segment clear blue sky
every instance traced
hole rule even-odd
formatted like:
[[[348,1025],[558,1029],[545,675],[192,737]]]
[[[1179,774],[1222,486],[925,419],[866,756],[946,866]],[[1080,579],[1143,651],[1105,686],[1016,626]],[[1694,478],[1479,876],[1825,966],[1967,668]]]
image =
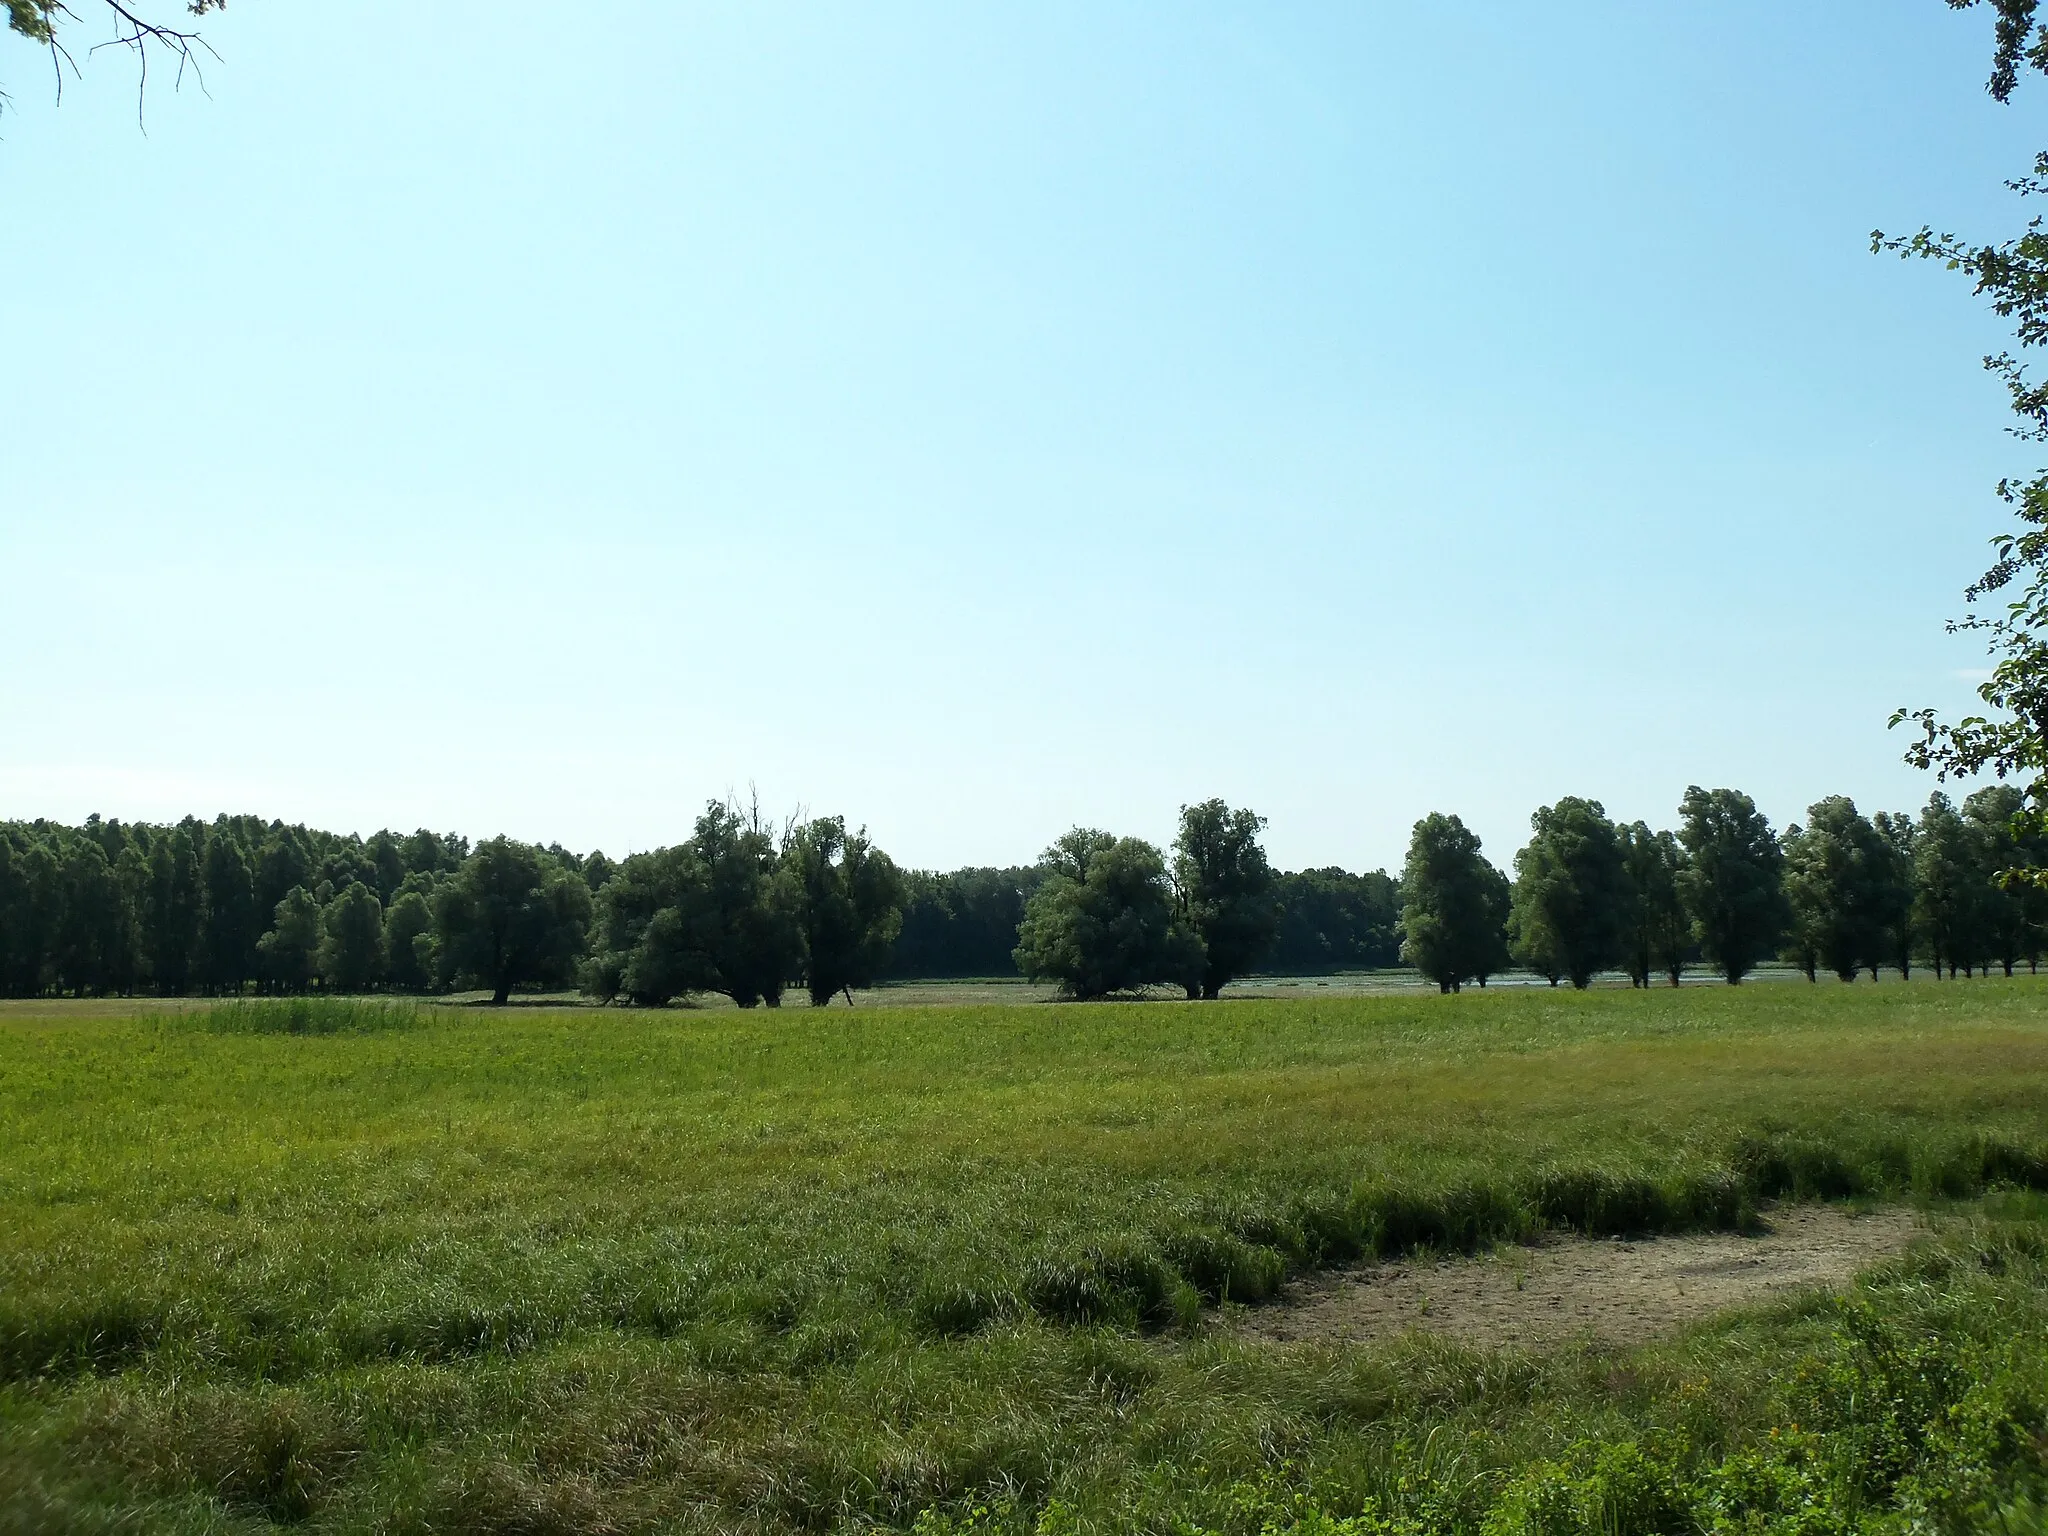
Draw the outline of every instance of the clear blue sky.
[[[103,53],[54,105],[43,59],[0,36],[0,253],[8,416],[0,456],[0,816],[156,818],[236,809],[358,831],[423,824],[624,851],[679,839],[705,798],[755,784],[769,809],[845,813],[912,865],[1024,861],[1074,822],[1167,839],[1179,803],[1218,794],[1265,812],[1276,862],[1396,866],[1418,814],[1458,811],[1506,864],[1537,805],[1571,792],[1667,826],[1688,782],[1748,788],[1780,824],[1823,793],[1914,807],[1933,784],[1899,764],[1894,705],[1965,705],[1979,647],[1941,632],[2001,519],[1991,482],[2034,464],[1977,361],[2002,335],[1959,279],[1866,253],[1872,227],[2008,232],[2021,211],[2000,185],[2048,141],[2041,90],[2002,110],[1984,96],[1991,17],[1923,0],[1693,6],[622,4],[586,9],[376,2],[342,8],[240,1],[210,21],[209,97],[156,76],[140,134],[129,65]]]

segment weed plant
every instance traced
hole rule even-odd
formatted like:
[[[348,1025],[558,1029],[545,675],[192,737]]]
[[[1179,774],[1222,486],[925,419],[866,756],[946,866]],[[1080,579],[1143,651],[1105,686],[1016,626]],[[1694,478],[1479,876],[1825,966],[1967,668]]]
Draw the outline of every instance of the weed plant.
[[[1869,1529],[2033,1520],[2045,1446],[2042,1203],[2022,1191],[2048,1187],[2048,990],[2005,980],[1972,984],[747,1014],[549,1012],[320,1029],[179,1027],[36,1007],[0,1010],[0,1529],[596,1530],[909,1528],[1062,1531]],[[1215,1326],[1216,1307],[1262,1303],[1292,1271],[1417,1248],[1468,1249],[1560,1227],[1603,1234],[1742,1226],[1770,1198],[1980,1199],[1987,1212],[1852,1298],[1787,1305],[1642,1351],[1475,1352],[1419,1338],[1378,1345],[1272,1347]]]

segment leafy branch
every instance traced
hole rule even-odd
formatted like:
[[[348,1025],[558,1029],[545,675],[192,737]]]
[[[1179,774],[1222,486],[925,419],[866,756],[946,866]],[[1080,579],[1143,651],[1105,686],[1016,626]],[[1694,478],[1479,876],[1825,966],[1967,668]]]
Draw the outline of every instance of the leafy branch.
[[[112,36],[86,49],[88,56],[109,48],[127,49],[138,63],[138,125],[142,124],[152,52],[176,62],[175,88],[180,87],[188,70],[204,89],[202,55],[219,58],[198,30],[151,21],[120,0],[101,0],[112,23]],[[81,19],[63,0],[5,0],[9,29],[48,50],[60,101],[66,68],[75,79],[81,76],[77,60],[64,42],[64,30]],[[197,18],[225,8],[226,0],[186,0],[185,13]]]
[[[1989,713],[1944,722],[1933,709],[1898,709],[1890,724],[1913,723],[1921,733],[1905,754],[1908,762],[1945,778],[1990,773],[2024,780],[2031,805],[2021,818],[2048,831],[2048,469],[2024,480],[2002,479],[1997,493],[2015,512],[2018,526],[1993,537],[1993,563],[1964,593],[1973,612],[1948,624],[1949,632],[1981,631],[1996,664],[1976,692]],[[1872,232],[1872,251],[1931,261],[1969,277],[1994,314],[2012,325],[2018,353],[2048,344],[2048,230],[2038,214],[2013,238],[1997,244],[1974,244],[1927,227],[1903,238]],[[2009,101],[2024,66],[2048,74],[2048,31],[2038,17],[2039,0],[1989,0],[1997,14],[1989,92],[2000,103]],[[2014,350],[1985,357],[1984,366],[2004,382],[2018,423],[2009,430],[2024,441],[2048,443],[2048,383],[2034,377]],[[2007,184],[2021,199],[2048,194],[2048,152],[2037,156],[2031,173]],[[2039,879],[2039,872],[2012,870],[2007,880]],[[1968,9],[1980,0],[1947,0],[1952,9]]]

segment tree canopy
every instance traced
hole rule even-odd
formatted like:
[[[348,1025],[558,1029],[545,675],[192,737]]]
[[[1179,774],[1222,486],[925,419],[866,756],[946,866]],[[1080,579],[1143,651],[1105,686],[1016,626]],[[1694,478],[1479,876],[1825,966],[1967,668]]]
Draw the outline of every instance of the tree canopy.
[[[1629,914],[1628,876],[1620,839],[1600,802],[1568,796],[1532,814],[1532,839],[1515,857],[1516,874],[1509,925],[1514,957],[1534,970],[1569,978],[1575,989],[1585,989],[1597,972],[1619,964],[1625,956]]]
[[[1819,967],[1829,970],[1845,981],[1853,981],[1863,967],[1878,968],[1892,951],[1890,928],[1897,903],[1893,889],[1902,875],[1889,842],[1846,796],[1833,796],[1809,806],[1807,824],[1788,827],[1783,840],[1788,956],[1812,978]]]
[[[217,57],[200,32],[190,25],[152,18],[152,13],[161,16],[168,7],[147,5],[140,0],[99,0],[105,11],[89,6],[112,22],[109,36],[83,50],[88,54],[108,45],[127,50],[138,66],[137,111],[140,119],[152,55],[166,59],[175,67],[174,84],[181,84],[188,70],[198,79],[204,57]],[[74,29],[84,19],[63,0],[5,0],[9,30],[48,52],[60,97],[67,70],[74,77],[80,73],[77,52],[69,45]],[[180,8],[188,17],[197,18],[226,9],[226,0],[185,0]]]
[[[1432,813],[1415,824],[1402,877],[1402,958],[1445,992],[1457,991],[1466,980],[1481,980],[1506,968],[1506,879],[1483,857],[1480,839],[1455,815]]]
[[[904,883],[893,861],[867,838],[865,829],[849,834],[842,817],[814,819],[793,829],[783,853],[791,878],[805,984],[813,1006],[822,1006],[843,992],[851,1004],[851,988],[870,986],[883,969],[901,925]]]
[[[1200,935],[1179,918],[1164,859],[1157,848],[1143,840],[1077,827],[1053,843],[1040,859],[1044,875],[1025,910],[1015,953],[1018,968],[1025,976],[1057,982],[1065,995],[1082,1000],[1138,991],[1154,983],[1198,987],[1207,958]]]
[[[1737,984],[1764,958],[1774,951],[1786,920],[1780,876],[1784,855],[1769,823],[1748,795],[1729,789],[1706,790],[1691,785],[1682,799],[1679,836],[1688,858],[1677,880],[1692,918],[1694,935],[1707,959],[1716,964],[1729,984]]]
[[[1315,973],[1392,967],[1399,964],[1401,899],[1398,881],[1384,870],[1356,873],[1332,866],[1280,874],[1274,883],[1278,917],[1276,937],[1267,962],[1272,969],[1285,973]]]
[[[1652,972],[1663,972],[1673,987],[1678,987],[1693,940],[1678,878],[1686,863],[1683,847],[1671,831],[1654,831],[1639,820],[1617,830],[1628,886],[1624,933],[1625,962],[1633,985],[1648,988]]]
[[[1987,713],[1946,721],[1934,709],[1899,708],[1891,723],[1913,722],[1921,731],[1906,758],[1943,779],[1989,773],[2024,784],[2035,828],[2048,828],[2048,469],[2028,476],[2002,479],[1995,490],[2012,511],[2013,524],[1993,538],[1993,563],[1964,592],[1970,611],[1949,628],[1981,633],[1995,662],[1990,675],[1976,690]],[[1872,249],[1938,262],[1968,277],[1996,315],[2011,322],[2020,355],[2048,341],[2048,230],[2037,215],[2018,236],[1986,244],[1924,227],[1908,237],[1872,232]],[[2048,34],[2038,16],[2038,0],[1989,0],[1997,16],[1989,94],[2002,103],[2010,100],[2024,66],[2048,72]],[[1985,366],[2002,379],[2018,421],[2011,431],[2023,441],[2048,442],[2048,383],[2033,375],[2021,356],[2009,350],[1985,358]],[[2032,171],[2007,184],[2021,198],[2048,194],[2048,152],[2037,155]],[[2040,882],[2048,875],[2018,864],[2003,873],[2009,883]],[[1971,9],[1979,0],[1947,0],[1953,9]]]
[[[513,987],[530,984],[567,984],[583,951],[592,908],[590,893],[581,878],[546,851],[500,836],[480,845],[435,895],[433,914],[444,970],[452,977],[473,982],[491,992],[493,1004],[504,1005]]]
[[[1280,923],[1274,876],[1258,838],[1266,821],[1247,808],[1233,809],[1219,798],[1182,808],[1172,871],[1182,922],[1200,937],[1205,956],[1199,977],[1188,983],[1189,996],[1213,1000],[1230,980],[1252,968],[1269,951]]]
[[[708,804],[686,843],[624,858],[597,893],[594,948],[583,969],[584,990],[607,1001],[622,994],[641,1005],[657,1005],[691,992],[722,992],[742,1007],[779,1006],[786,988],[803,975],[805,958],[804,893],[786,846],[796,833],[780,841],[756,808],[716,801]],[[862,900],[868,899],[878,865],[863,878]],[[887,920],[883,912],[862,910],[869,925]],[[862,861],[874,852],[863,843]]]

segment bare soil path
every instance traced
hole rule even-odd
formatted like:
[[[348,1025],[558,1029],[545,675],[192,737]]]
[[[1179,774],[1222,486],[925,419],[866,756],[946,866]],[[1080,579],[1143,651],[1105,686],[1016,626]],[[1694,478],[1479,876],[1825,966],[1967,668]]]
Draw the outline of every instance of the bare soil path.
[[[1478,1345],[1542,1344],[1585,1333],[1614,1344],[1643,1341],[1731,1307],[1756,1303],[1796,1291],[1838,1287],[1859,1271],[1901,1251],[1924,1228],[1913,1212],[1896,1208],[1860,1213],[1829,1205],[1773,1209],[1764,1216],[1766,1230],[1753,1235],[1706,1234],[1630,1241],[1563,1238],[1475,1257],[1397,1263],[1313,1276],[1289,1287],[1274,1304],[1241,1313],[1237,1326],[1247,1335],[1277,1342],[1367,1340],[1419,1329]]]

